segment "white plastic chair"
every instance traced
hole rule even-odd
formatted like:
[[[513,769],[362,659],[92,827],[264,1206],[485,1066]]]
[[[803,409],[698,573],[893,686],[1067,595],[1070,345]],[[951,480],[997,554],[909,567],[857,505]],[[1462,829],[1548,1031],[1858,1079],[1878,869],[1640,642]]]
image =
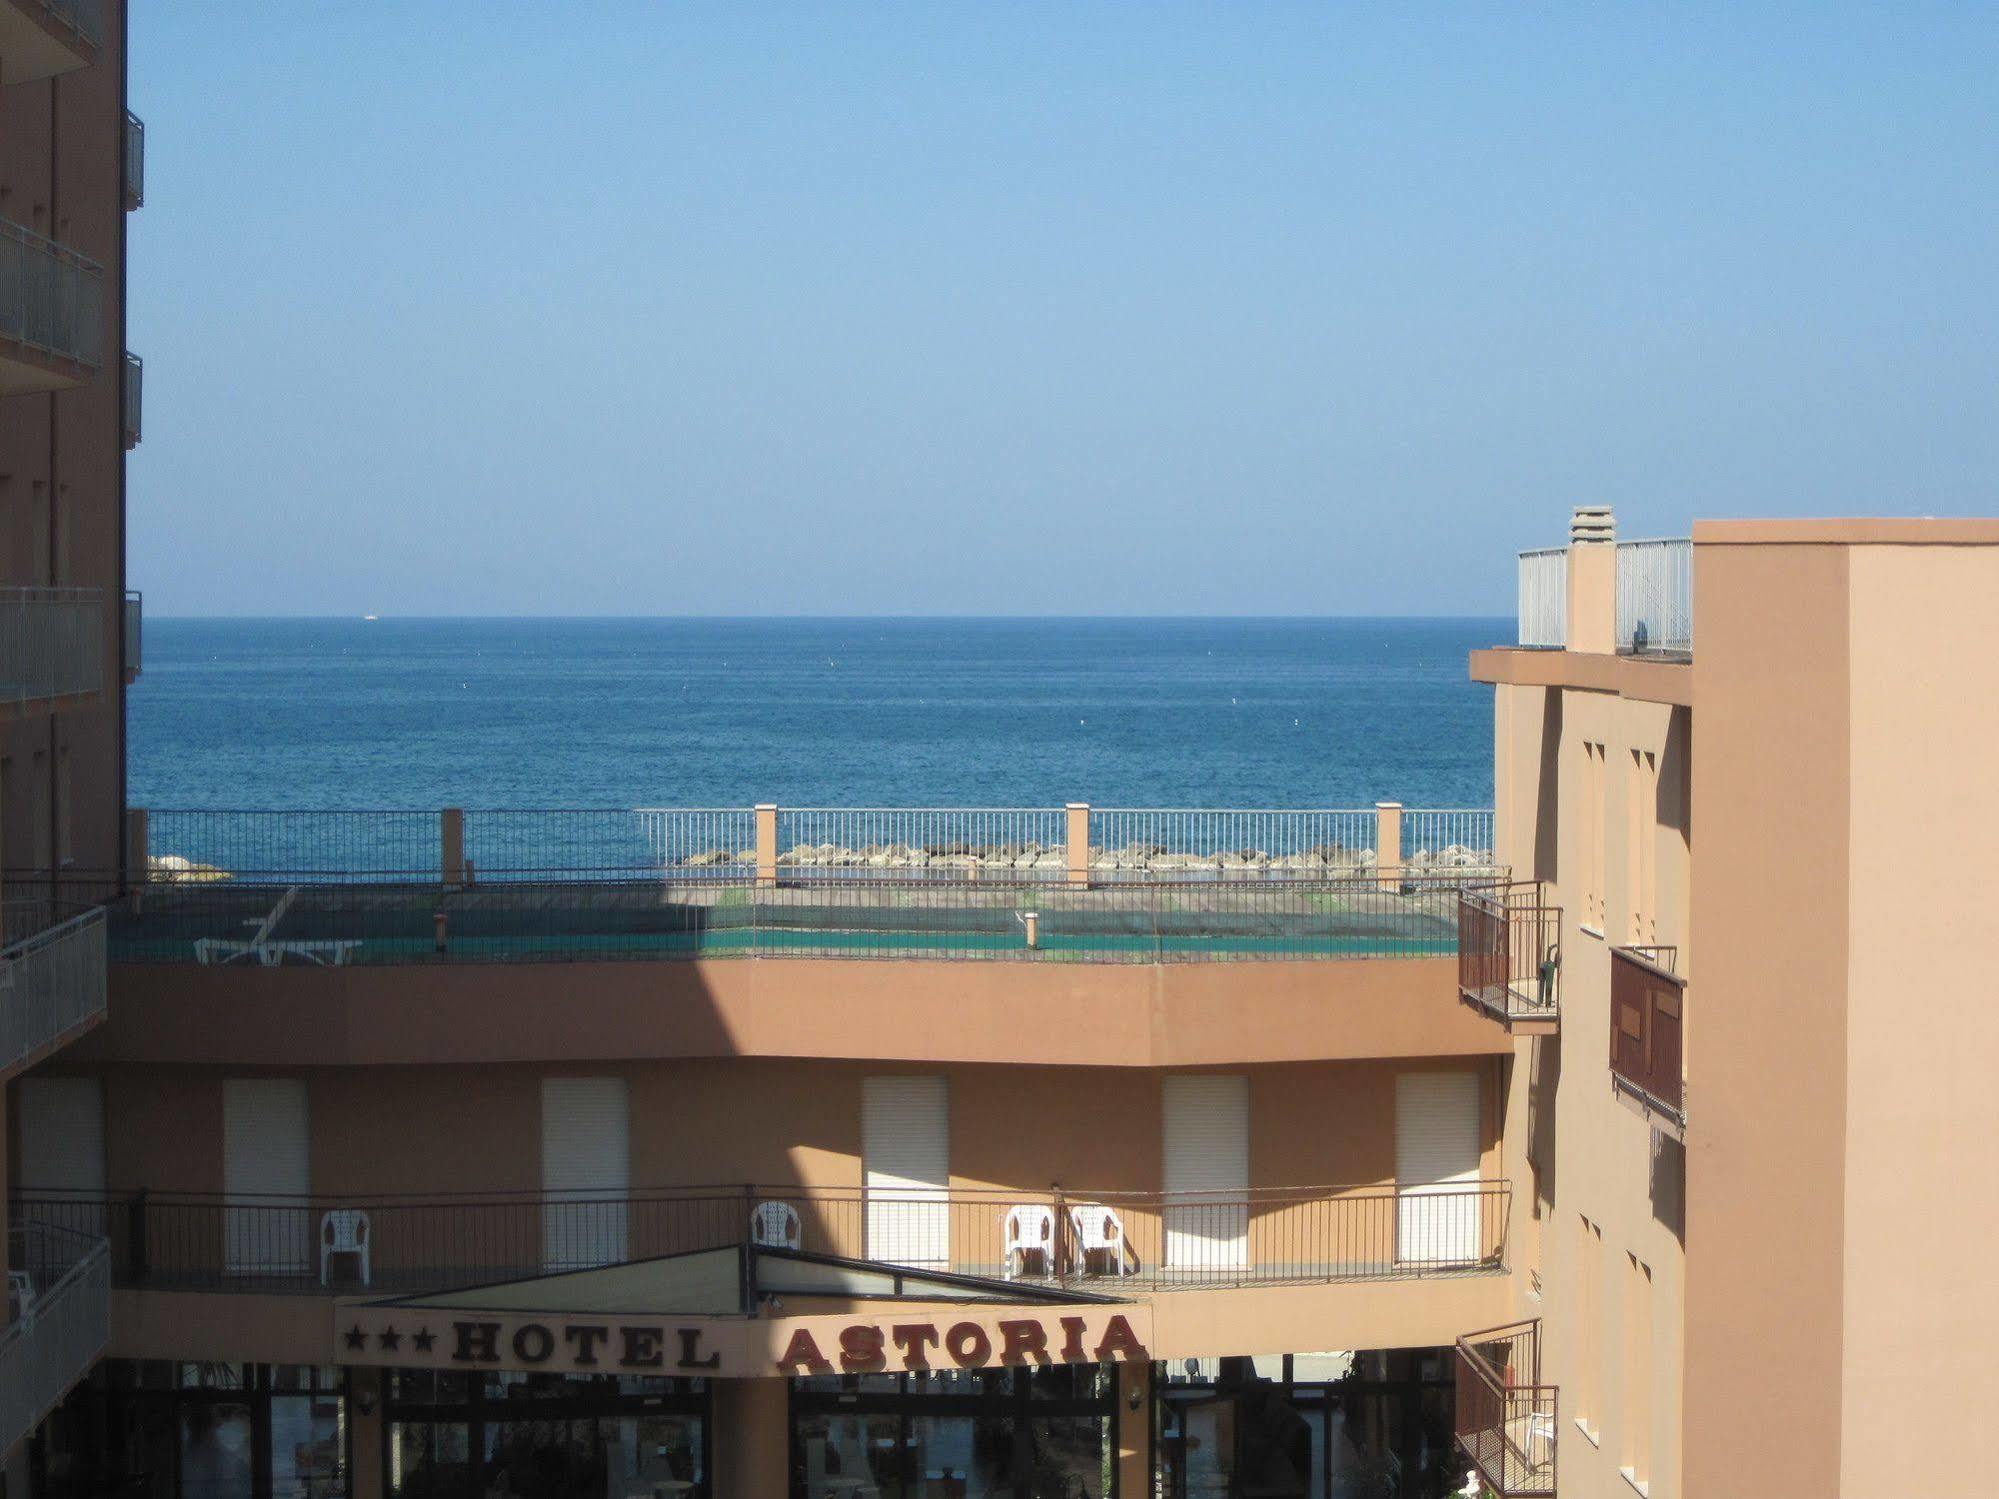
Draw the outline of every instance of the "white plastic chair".
[[[353,1209],[329,1210],[323,1215],[321,1229],[321,1278],[323,1287],[328,1283],[331,1256],[338,1254],[350,1254],[357,1257],[362,1285],[371,1284],[370,1243],[370,1223],[365,1211]]]
[[[756,1207],[751,1216],[751,1242],[757,1246],[799,1250],[802,1243],[802,1227],[799,1214],[788,1202],[767,1200]]]
[[[1108,1273],[1121,1277],[1127,1274],[1125,1232],[1119,1214],[1109,1206],[1095,1203],[1081,1203],[1070,1207],[1070,1219],[1080,1270],[1088,1274],[1090,1253],[1098,1252],[1108,1255],[1111,1267]]]
[[[10,1320],[31,1326],[34,1320],[36,1295],[31,1275],[24,1271],[9,1271],[7,1276],[9,1299]]]
[[[1043,1276],[1054,1276],[1054,1212],[1046,1204],[1024,1204],[1010,1207],[1004,1217],[1003,1274],[1008,1280],[1026,1274],[1027,1255],[1036,1253],[1041,1257]]]

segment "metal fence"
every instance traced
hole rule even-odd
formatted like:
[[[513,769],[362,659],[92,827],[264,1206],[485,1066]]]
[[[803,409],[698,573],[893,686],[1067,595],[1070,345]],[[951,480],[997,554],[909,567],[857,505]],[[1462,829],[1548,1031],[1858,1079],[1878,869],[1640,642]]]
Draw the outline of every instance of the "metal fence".
[[[1492,812],[1488,809],[1385,810],[1082,809],[1073,814],[1079,840],[1087,826],[1088,848],[1070,858],[1070,809],[780,808],[497,809],[464,811],[154,810],[146,815],[154,878],[232,877],[306,883],[433,878],[451,884],[525,880],[740,879],[746,871],[789,882],[868,877],[1056,883],[1084,873],[1093,881],[1335,877],[1376,866],[1381,817],[1395,818],[1387,836],[1400,842],[1399,868],[1494,869]],[[769,842],[759,849],[759,823]]]
[[[101,589],[68,587],[0,587],[0,701],[21,705],[57,697],[101,691],[103,685],[105,600]]]
[[[143,596],[138,590],[127,591],[124,601],[123,630],[124,669],[128,677],[139,675],[143,666]]]
[[[946,873],[1017,871],[1025,878],[1061,879],[1066,869],[1066,814],[1062,808],[779,808],[776,814],[778,866],[789,875],[879,869],[892,873],[931,870]]]
[[[125,119],[124,156],[124,198],[126,210],[135,210],[143,205],[145,180],[145,125],[141,118],[127,109]]]
[[[1455,1430],[1457,1442],[1478,1472],[1488,1490],[1499,1499],[1555,1495],[1559,1404],[1557,1387],[1541,1383],[1538,1319],[1465,1335],[1456,1343]]]
[[[0,337],[94,368],[103,361],[103,271],[97,263],[13,221],[0,218]]]
[[[1551,548],[1520,552],[1518,559],[1518,644],[1523,647],[1560,649],[1566,645],[1568,562],[1567,548]]]
[[[107,928],[103,909],[93,909],[58,921],[50,903],[43,901],[5,902],[8,945],[0,951],[0,1077],[40,1055],[57,1042],[104,1016],[107,997]]]
[[[1616,641],[1619,652],[1683,654],[1692,650],[1692,580],[1693,548],[1690,538],[1625,541],[1616,544]]]
[[[128,451],[138,445],[142,438],[143,420],[143,359],[127,350],[124,357],[122,395],[123,444]]]
[[[1236,1193],[844,1188],[749,1185],[681,1187],[626,1193],[268,1197],[162,1193],[75,1194],[19,1189],[14,1211],[109,1237],[116,1283],[131,1286],[350,1291],[358,1280],[384,1292],[425,1290],[745,1243],[759,1217],[778,1221],[798,1248],[814,1252],[996,1277],[1174,1287],[1429,1276],[1497,1268],[1503,1263],[1510,1213],[1509,1184],[1497,1181],[1403,1190],[1373,1186],[1252,1189]],[[358,1227],[367,1253],[330,1252],[334,1222]]]
[[[9,1230],[9,1270],[24,1279],[12,1281],[12,1320],[0,1337],[0,1446],[9,1447],[32,1432],[102,1355],[109,1343],[111,1271],[105,1240],[58,1226],[24,1223]]]
[[[1462,891],[1457,922],[1460,995],[1506,1021],[1554,1021],[1559,1014],[1561,910],[1550,903],[1541,882],[1513,882]]]
[[[750,878],[579,883],[562,874],[542,883],[526,877],[460,887],[369,879],[281,882],[183,877],[149,884],[112,908],[111,948],[114,961],[324,965],[765,958],[948,959],[1090,963],[1448,956],[1456,951],[1455,924],[1463,875],[1392,871],[1345,879],[1027,885],[1007,879],[817,878],[779,885]]]
[[[1376,809],[1266,810],[1093,808],[1090,813],[1090,859],[1092,874],[1113,877],[1180,877],[1199,872],[1313,874],[1374,865],[1376,858],[1377,826]]]
[[[1404,810],[1401,814],[1401,863],[1416,868],[1428,864],[1467,869],[1496,868],[1494,813],[1489,809],[1432,809]]]

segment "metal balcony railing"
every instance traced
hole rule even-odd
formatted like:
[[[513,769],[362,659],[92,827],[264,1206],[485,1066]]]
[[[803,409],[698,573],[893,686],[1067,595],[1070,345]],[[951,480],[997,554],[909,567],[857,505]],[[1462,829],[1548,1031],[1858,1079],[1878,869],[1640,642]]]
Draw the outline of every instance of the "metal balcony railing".
[[[137,677],[143,669],[143,594],[136,590],[128,590],[124,597],[123,624],[124,670],[128,682]]]
[[[1546,887],[1538,880],[1467,888],[1460,893],[1457,926],[1460,997],[1512,1027],[1530,1022],[1551,1030],[1559,1021],[1561,910],[1548,901]]]
[[[96,369],[103,361],[103,270],[97,263],[11,220],[0,219],[0,339],[33,351]]]
[[[1032,1189],[869,1189],[786,1185],[689,1186],[638,1192],[413,1196],[269,1197],[133,1192],[90,1195],[18,1189],[15,1212],[110,1238],[115,1282],[121,1286],[340,1294],[363,1277],[378,1292],[417,1292],[745,1243],[765,1204],[789,1207],[803,1250],[998,1277],[1018,1276],[1158,1290],[1409,1278],[1497,1270],[1504,1265],[1511,1187],[1494,1181],[1401,1189],[1374,1186],[1262,1188],[1233,1193]],[[366,1266],[352,1255],[322,1263],[328,1212],[365,1214]],[[1009,1236],[1009,1217],[1022,1206],[1047,1209],[1046,1232]]]
[[[1616,544],[1616,644],[1620,653],[1677,655],[1692,652],[1692,582],[1693,548],[1690,538],[1624,541]]]
[[[111,1278],[108,1246],[101,1237],[40,1223],[23,1223],[9,1230],[10,1322],[0,1337],[0,1446],[8,1447],[30,1434],[101,1357],[109,1343]]]
[[[1610,1067],[1615,1085],[1647,1109],[1679,1127],[1685,1123],[1685,1091],[1683,1075],[1684,979],[1676,975],[1677,950],[1670,947],[1621,947],[1612,949],[1611,988]]]
[[[1538,1319],[1468,1334],[1456,1340],[1455,1427],[1456,1441],[1495,1499],[1556,1495],[1558,1390],[1541,1382],[1539,1323]]]
[[[0,587],[0,705],[26,706],[43,701],[103,690],[105,603],[102,589],[62,587]]]
[[[1562,649],[1566,645],[1568,573],[1568,549],[1559,547],[1520,552],[1518,559],[1518,644],[1523,647]]]
[[[124,357],[122,397],[123,432],[124,447],[129,451],[141,442],[143,431],[143,360],[137,355],[127,351]]]
[[[29,899],[0,903],[6,945],[0,949],[0,1077],[4,1077],[43,1056],[104,1018],[107,995],[107,951],[105,913],[97,908],[63,918],[49,901]]]
[[[21,0],[25,7],[38,6],[47,15],[82,40],[94,47],[102,47],[104,40],[103,0]]]
[[[136,210],[144,204],[145,168],[145,126],[142,119],[128,110],[125,117],[124,152],[124,204],[127,210]]]

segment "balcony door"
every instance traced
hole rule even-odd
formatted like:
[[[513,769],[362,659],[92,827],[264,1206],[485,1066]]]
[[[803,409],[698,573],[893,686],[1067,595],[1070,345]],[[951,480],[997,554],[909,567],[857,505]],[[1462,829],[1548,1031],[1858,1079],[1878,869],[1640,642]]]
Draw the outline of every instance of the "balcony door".
[[[1248,1264],[1249,1084],[1247,1076],[1233,1075],[1167,1076],[1163,1092],[1163,1135],[1166,1269],[1194,1273],[1241,1269]]]
[[[1396,1162],[1398,1193],[1397,1259],[1406,1264],[1470,1264],[1481,1259],[1478,1186],[1481,1171],[1479,1074],[1469,1071],[1402,1073],[1396,1079]]]
[[[914,1267],[944,1270],[950,1267],[949,1160],[949,1108],[947,1079],[935,1076],[882,1076],[863,1079],[862,1126],[867,1258]]]
[[[544,1078],[542,1088],[543,1270],[566,1271],[622,1262],[627,1258],[629,1202],[629,1103],[626,1079],[604,1077]]]
[[[224,1163],[224,1267],[229,1275],[288,1277],[313,1272],[313,1247],[317,1230],[310,1207],[309,1130],[306,1084],[300,1079],[226,1079],[223,1084]]]
[[[100,1237],[106,1233],[106,1181],[102,1086],[96,1078],[28,1078],[17,1083],[20,1137],[20,1184],[16,1191],[26,1202],[20,1216],[26,1222],[42,1222]]]

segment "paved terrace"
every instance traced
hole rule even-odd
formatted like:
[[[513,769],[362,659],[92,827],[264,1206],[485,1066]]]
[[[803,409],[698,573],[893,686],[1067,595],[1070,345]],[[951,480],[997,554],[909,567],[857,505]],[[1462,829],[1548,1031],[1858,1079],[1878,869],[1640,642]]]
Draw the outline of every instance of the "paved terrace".
[[[1490,812],[1414,811],[1389,802],[1370,809],[1284,812],[1090,809],[651,809],[557,812],[135,812],[133,862],[148,878],[114,902],[110,951],[116,961],[329,965],[795,956],[1105,962],[1443,956],[1455,952],[1459,890],[1505,878],[1493,861]]]

